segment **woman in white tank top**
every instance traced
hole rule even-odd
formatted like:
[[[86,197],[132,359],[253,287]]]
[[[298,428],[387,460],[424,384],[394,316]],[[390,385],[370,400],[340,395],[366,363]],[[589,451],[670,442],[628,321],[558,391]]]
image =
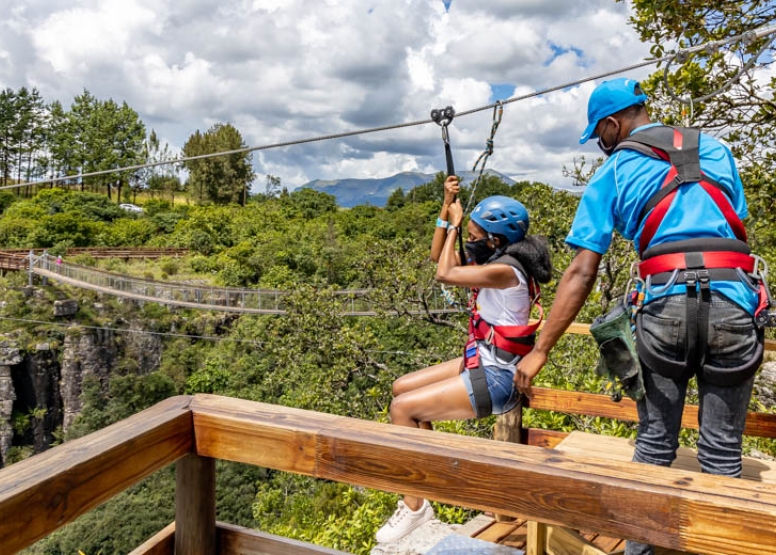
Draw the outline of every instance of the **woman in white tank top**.
[[[475,207],[467,227],[466,255],[471,261],[460,261],[455,247],[463,217],[461,203],[455,199],[459,191],[458,178],[451,176],[445,181],[445,198],[432,243],[431,258],[438,263],[436,280],[448,285],[477,289],[475,312],[490,326],[524,326],[528,323],[532,300],[529,291],[529,277],[517,268],[506,263],[488,263],[504,250],[525,240],[528,227],[528,213],[522,204],[511,198],[499,196],[486,198]],[[431,421],[474,418],[476,414],[474,392],[469,369],[464,367],[464,356],[402,376],[394,382],[390,416],[393,424],[432,430]],[[514,383],[515,364],[519,358],[493,349],[483,341],[472,340],[467,348],[479,355],[479,365],[484,371],[493,414],[505,413],[515,407],[519,396]],[[379,543],[396,541],[435,516],[427,500],[405,495],[394,514],[378,532],[376,538]],[[525,269],[540,281],[548,281],[551,270],[546,242],[535,241],[531,244],[540,254],[536,261],[540,262],[540,276],[533,267]]]

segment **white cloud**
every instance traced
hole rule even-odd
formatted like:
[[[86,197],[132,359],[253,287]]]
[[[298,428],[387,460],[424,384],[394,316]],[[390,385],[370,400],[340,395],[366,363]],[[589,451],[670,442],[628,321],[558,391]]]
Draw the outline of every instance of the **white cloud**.
[[[32,40],[41,59],[50,63],[55,72],[63,73],[85,73],[89,66],[121,64],[128,54],[133,39],[140,29],[159,31],[153,11],[131,0],[105,0],[98,5],[97,9],[76,8],[53,13],[37,28],[32,31]]]
[[[460,112],[490,104],[491,84],[511,84],[519,96],[641,61],[649,52],[628,25],[629,4],[605,0],[570,2],[563,0],[453,0],[447,13],[441,0],[221,0],[18,0],[0,5],[0,86],[38,88],[46,101],[58,100],[67,105],[86,88],[97,97],[128,102],[147,125],[179,149],[191,133],[225,121],[235,124],[249,145],[257,146],[429,118],[429,110],[451,104]],[[253,153],[257,173],[278,175],[291,188],[314,178],[373,177],[411,170],[433,171],[445,168],[439,127],[427,125]],[[562,184],[561,167],[583,150],[576,142],[585,125],[586,101],[593,83],[506,105],[489,166],[514,176]],[[455,119],[450,132],[457,168],[469,169],[483,149],[492,124],[492,109]],[[640,79],[651,70],[647,68],[630,75]],[[583,152],[596,154],[587,144]]]

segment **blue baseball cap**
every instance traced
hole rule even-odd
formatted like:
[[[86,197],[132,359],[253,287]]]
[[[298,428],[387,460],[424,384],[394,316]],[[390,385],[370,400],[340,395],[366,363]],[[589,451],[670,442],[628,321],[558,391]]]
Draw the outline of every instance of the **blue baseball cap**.
[[[588,124],[580,138],[580,144],[586,143],[588,139],[595,137],[594,131],[597,124],[600,120],[631,106],[647,102],[647,96],[641,91],[638,81],[627,78],[618,78],[600,83],[591,94],[588,104]]]

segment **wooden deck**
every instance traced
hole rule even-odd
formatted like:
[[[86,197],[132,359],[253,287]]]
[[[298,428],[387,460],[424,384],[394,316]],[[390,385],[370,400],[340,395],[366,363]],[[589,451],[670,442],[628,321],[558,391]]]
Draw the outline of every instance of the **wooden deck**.
[[[624,554],[625,539],[613,538],[593,531],[571,530],[559,525],[540,525],[528,518],[509,518],[488,516],[483,513],[465,525],[459,532],[477,539],[523,550],[529,555],[609,555]],[[634,448],[633,440],[574,431],[552,447],[557,451],[582,456],[599,456],[607,460],[628,462],[632,459]],[[742,479],[776,484],[776,461],[744,457]],[[696,450],[681,446],[671,467],[700,473]],[[657,547],[655,555],[692,555],[685,552]]]
[[[561,528],[553,528],[550,539],[553,552],[571,555],[623,555],[625,547],[625,539],[612,538],[593,532],[582,531],[577,533]],[[531,520],[523,519],[518,519],[506,521],[498,521],[492,517],[480,515],[465,526],[476,524],[480,530],[471,537],[505,546],[523,550],[530,554],[528,547],[528,531]],[[693,555],[685,552],[656,547],[654,555]],[[592,544],[593,548],[583,547],[579,548],[580,538]]]
[[[481,516],[476,519],[483,528],[473,536],[474,538],[528,551],[528,529],[531,521],[527,519],[518,519],[506,521],[498,521],[491,517]],[[578,535],[591,543],[600,551],[597,552],[590,550],[589,555],[609,554],[624,550],[625,540],[612,538],[592,532],[583,532]],[[564,542],[567,538],[558,536],[574,533],[564,530],[555,537],[556,543],[564,544],[572,542]],[[578,550],[573,553],[580,553]]]

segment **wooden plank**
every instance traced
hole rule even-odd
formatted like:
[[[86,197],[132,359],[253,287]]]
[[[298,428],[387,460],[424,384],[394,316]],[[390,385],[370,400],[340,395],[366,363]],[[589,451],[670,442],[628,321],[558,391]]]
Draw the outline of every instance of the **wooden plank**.
[[[254,530],[219,522],[217,522],[217,533],[219,549],[219,555],[347,555],[347,553],[330,549],[299,541],[271,535]]]
[[[605,536],[599,534],[592,542],[595,546],[606,553],[608,553],[618,547],[622,542],[622,540],[618,538],[612,538]]]
[[[600,550],[576,532],[562,527],[548,525],[546,528],[546,553],[549,555],[607,555],[604,551]]]
[[[176,462],[176,482],[175,553],[190,555],[216,555],[216,534],[215,461],[211,458],[203,457],[193,454],[189,454]]]
[[[601,457],[611,460],[625,462],[632,460],[636,441],[623,438],[574,431],[555,448],[566,453]],[[776,484],[776,461],[747,457],[743,457],[742,478]],[[702,471],[697,459],[697,452],[693,449],[686,447],[679,447],[676,460],[672,463],[672,468],[698,472]]]
[[[128,554],[131,555],[174,555],[175,523],[173,522],[168,525],[159,532],[147,540],[142,544]]]
[[[517,521],[520,525],[507,536],[500,540],[499,544],[524,550],[527,542],[528,521],[521,519]]]
[[[597,416],[635,422],[639,420],[635,402],[628,398],[616,403],[607,395],[533,387],[534,396],[528,400],[527,408],[541,410],[549,410],[571,414]],[[776,438],[776,414],[748,412],[744,434],[761,437]],[[685,405],[681,426],[685,428],[698,429],[698,405]]]
[[[0,470],[0,553],[14,553],[38,540],[191,451],[193,446],[192,420],[189,408],[190,397],[181,396],[168,399],[127,419],[87,436],[67,442],[29,459]]]
[[[192,400],[197,452],[203,456],[233,460],[381,490],[407,494],[477,509],[524,516],[540,521],[560,521],[575,529],[594,529],[615,537],[625,537],[672,548],[721,555],[735,552],[739,555],[760,555],[776,544],[776,487],[763,483],[566,454],[560,451],[378,423],[208,395],[196,395]]]
[[[568,433],[541,429],[530,428],[528,429],[524,429],[524,436],[526,439],[526,444],[545,448],[554,448],[559,443],[565,439]]]
[[[497,543],[504,538],[508,536],[516,529],[520,526],[520,523],[516,521],[510,522],[495,522],[481,533],[477,535],[477,539],[494,543]]]
[[[459,528],[455,530],[455,533],[461,535],[468,537],[476,537],[495,522],[494,518],[484,514],[480,514],[470,520]]]

